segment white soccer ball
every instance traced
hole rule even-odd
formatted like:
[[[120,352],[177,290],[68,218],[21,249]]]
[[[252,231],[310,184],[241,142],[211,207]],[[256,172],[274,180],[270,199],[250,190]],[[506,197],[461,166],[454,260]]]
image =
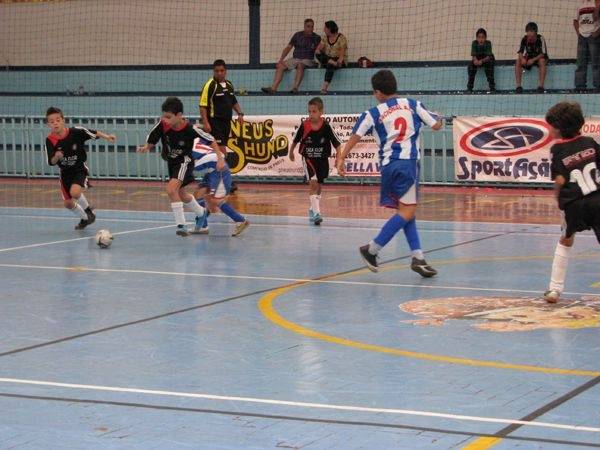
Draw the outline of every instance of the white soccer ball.
[[[97,232],[95,236],[95,241],[96,243],[99,247],[104,249],[109,247],[112,243],[113,239],[113,237],[109,230],[103,229]]]

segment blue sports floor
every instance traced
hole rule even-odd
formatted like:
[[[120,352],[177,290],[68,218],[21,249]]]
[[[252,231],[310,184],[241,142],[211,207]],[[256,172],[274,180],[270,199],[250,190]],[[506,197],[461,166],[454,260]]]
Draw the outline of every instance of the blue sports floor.
[[[509,449],[600,448],[600,248],[592,234],[578,235],[567,278],[567,295],[554,307],[537,299],[546,287],[559,228],[550,225],[419,222],[427,260],[441,273],[435,279],[422,279],[406,267],[408,250],[402,234],[383,250],[384,269],[376,275],[364,269],[356,248],[374,236],[383,220],[326,219],[321,227],[310,227],[305,218],[250,216],[251,227],[235,239],[221,215],[213,220],[210,236],[176,237],[170,213],[99,211],[97,223],[81,233],[72,229],[77,220],[62,209],[0,208],[0,448],[5,449],[246,449]],[[99,228],[109,228],[116,237],[108,250],[97,249],[91,238]]]

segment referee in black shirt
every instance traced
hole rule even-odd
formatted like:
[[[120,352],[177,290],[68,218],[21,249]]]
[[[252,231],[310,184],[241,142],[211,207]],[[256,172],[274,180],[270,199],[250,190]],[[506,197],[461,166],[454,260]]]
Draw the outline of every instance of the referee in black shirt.
[[[230,133],[233,110],[237,113],[238,121],[243,122],[243,113],[234,93],[234,88],[232,83],[226,79],[227,69],[224,60],[220,59],[214,61],[213,66],[213,77],[205,83],[200,96],[199,108],[204,130],[212,135],[215,139],[221,150],[227,159],[227,144]],[[232,192],[236,189],[232,184]]]

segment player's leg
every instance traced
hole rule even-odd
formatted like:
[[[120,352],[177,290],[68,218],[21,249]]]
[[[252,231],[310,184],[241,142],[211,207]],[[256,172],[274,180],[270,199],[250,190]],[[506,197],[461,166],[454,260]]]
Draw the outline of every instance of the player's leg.
[[[302,161],[305,174],[305,179],[309,186],[309,200],[310,204],[308,212],[309,222],[314,224],[315,212],[315,196],[317,192],[317,183],[318,185],[317,176],[315,162],[312,158],[302,157]]]
[[[73,184],[71,186],[71,196],[86,213],[87,217],[87,226],[95,222],[96,216],[91,207],[86,197],[83,192],[88,186],[88,171],[86,167],[86,170],[78,172],[75,176],[73,180]]]
[[[298,91],[303,78],[305,69],[305,65],[302,63],[298,63],[296,67],[294,82],[293,86],[291,90],[292,93],[297,93]]]
[[[578,36],[577,57],[577,64],[575,72],[575,89],[586,89],[587,85],[587,78],[588,62],[589,48],[588,44],[591,38],[585,38],[580,35]]]
[[[260,89],[266,93],[272,93],[276,92],[283,78],[285,72],[290,69],[289,64],[290,66],[290,60],[286,61],[277,63],[273,81],[272,85],[269,87],[264,87]]]
[[[71,195],[72,181],[72,177],[68,176],[63,176],[61,173],[60,180],[61,192],[64,206],[72,212],[75,216],[80,218],[80,222],[74,228],[78,230],[85,228],[87,225],[87,215],[86,213],[77,202]],[[76,194],[76,188],[72,191]]]
[[[523,65],[524,57],[519,54],[518,53],[515,65],[515,71],[516,89],[518,93],[522,93],[522,85]]]
[[[210,214],[208,206],[206,201],[206,197],[208,193],[208,188],[200,183],[194,191],[193,195],[199,205],[205,209],[206,213],[201,216],[196,216],[195,221],[195,226],[191,234],[209,234],[208,217]]]
[[[227,216],[235,223],[235,228],[231,236],[238,236],[249,226],[249,222],[245,217],[238,213],[232,205],[226,202],[231,188],[231,175],[228,169],[218,172],[216,171],[211,173],[210,192],[208,198],[211,203],[215,205]]]
[[[184,212],[184,206],[180,194],[180,189],[182,185],[182,181],[176,178],[172,178],[167,182],[166,191],[171,203],[171,207],[173,212],[175,221],[177,228],[176,234],[182,236],[187,236],[188,234],[185,226],[186,222]]]
[[[406,226],[407,222],[413,219],[416,211],[416,205],[403,204],[399,201],[416,182],[416,162],[405,160],[400,161],[395,160],[382,167],[381,174],[381,181],[380,204],[385,207],[394,208],[396,212],[384,225],[377,236],[366,245],[360,247],[359,251],[368,268],[372,271],[377,272],[378,268],[377,256],[380,250],[401,230]],[[414,172],[408,169],[414,164],[415,166]]]
[[[565,281],[569,258],[574,241],[574,235],[570,237],[562,236],[556,246],[552,267],[551,277],[548,290],[544,294],[544,299],[549,303],[556,303],[560,297],[564,289],[564,283]]]
[[[323,217],[321,212],[320,205],[322,186],[329,173],[329,162],[327,158],[314,159],[316,175],[316,180],[311,178],[311,208],[314,213],[314,224],[319,225],[323,222]]]
[[[541,58],[538,62],[539,73],[538,74],[539,79],[538,86],[538,92],[543,92],[544,90],[545,81],[547,72],[547,62],[545,58]]]

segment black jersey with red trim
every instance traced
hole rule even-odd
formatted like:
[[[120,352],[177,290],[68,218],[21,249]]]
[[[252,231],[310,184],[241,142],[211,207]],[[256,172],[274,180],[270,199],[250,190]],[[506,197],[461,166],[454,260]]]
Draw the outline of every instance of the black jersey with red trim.
[[[49,134],[46,139],[46,148],[48,164],[53,165],[51,161],[57,151],[61,151],[64,157],[55,164],[60,167],[61,171],[76,171],[86,169],[84,164],[87,159],[87,155],[85,147],[85,142],[90,139],[98,139],[97,131],[80,127],[67,128],[67,134],[61,138],[53,134]]]
[[[592,137],[579,135],[574,138],[562,140],[553,145],[551,149],[551,175],[553,180],[561,174],[567,182],[559,191],[559,208],[564,209],[567,204],[587,196],[600,190],[600,146]]]
[[[315,129],[307,118],[298,129],[294,138],[294,142],[301,144],[299,152],[303,156],[310,158],[327,158],[331,156],[331,151],[332,145],[337,149],[341,144],[339,139],[328,122],[322,119],[319,128]]]
[[[194,146],[194,141],[199,137],[210,143],[214,141],[213,137],[200,129],[187,120],[178,128],[171,128],[167,122],[161,119],[153,128],[150,132],[147,138],[147,143],[156,145],[160,139],[162,146],[162,151],[161,155],[165,160],[173,162],[182,162],[186,156],[192,159],[192,153]]]

